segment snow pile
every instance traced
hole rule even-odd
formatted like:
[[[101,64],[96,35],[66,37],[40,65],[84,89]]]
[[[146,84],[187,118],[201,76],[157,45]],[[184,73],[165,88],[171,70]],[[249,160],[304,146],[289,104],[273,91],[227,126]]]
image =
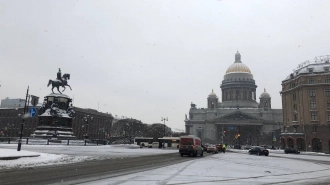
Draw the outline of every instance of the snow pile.
[[[18,152],[16,151],[17,145],[9,144],[0,144],[0,157],[18,156],[27,155],[41,155],[38,157],[27,157],[21,158],[14,160],[0,160],[0,169],[15,168],[29,167],[49,165],[54,165],[72,163],[84,161],[89,160],[98,160],[111,159],[140,156],[153,155],[165,154],[172,153],[178,153],[178,149],[170,149],[148,148],[141,148],[137,145],[132,145],[126,144],[118,145],[84,146],[53,145],[26,145],[22,146],[22,151]]]
[[[0,160],[0,170],[12,168],[16,168],[33,167],[38,166],[55,165],[72,163],[95,159],[96,158],[84,156],[75,156],[63,155],[49,154],[36,152],[24,151],[18,151],[15,149],[0,149],[0,157],[10,157],[10,156],[14,157],[18,156],[35,155],[41,155],[38,157],[25,157],[13,160]]]

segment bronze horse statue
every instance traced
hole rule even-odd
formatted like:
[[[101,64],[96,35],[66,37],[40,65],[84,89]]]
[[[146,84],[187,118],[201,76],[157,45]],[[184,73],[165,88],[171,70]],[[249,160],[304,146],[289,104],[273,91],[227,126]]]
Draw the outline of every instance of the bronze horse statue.
[[[64,74],[62,77],[62,81],[57,79],[55,80],[49,80],[49,82],[47,86],[48,87],[51,83],[52,87],[52,91],[54,94],[53,89],[56,87],[59,93],[62,94],[59,90],[59,88],[60,86],[64,88],[62,92],[64,92],[65,88],[66,90],[65,86],[68,86],[70,89],[71,91],[72,89],[70,85],[68,85],[67,80],[71,79],[70,78],[70,74]]]

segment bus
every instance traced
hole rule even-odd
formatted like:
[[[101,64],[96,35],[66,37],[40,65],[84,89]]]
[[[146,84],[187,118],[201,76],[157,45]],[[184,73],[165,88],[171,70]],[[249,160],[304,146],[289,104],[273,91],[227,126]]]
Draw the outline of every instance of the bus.
[[[164,147],[169,148],[179,148],[180,140],[180,138],[178,137],[165,137],[161,138],[158,138],[159,144],[159,148],[163,147],[162,146],[162,143],[164,143]]]
[[[151,137],[135,137],[134,139],[134,143],[135,145],[146,146],[146,147],[150,144],[152,144],[153,140],[153,138]]]

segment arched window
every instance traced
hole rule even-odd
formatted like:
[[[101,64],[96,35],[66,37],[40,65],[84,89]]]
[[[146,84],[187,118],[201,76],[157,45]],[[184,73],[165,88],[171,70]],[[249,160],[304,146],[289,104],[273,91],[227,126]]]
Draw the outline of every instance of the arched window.
[[[302,138],[297,138],[297,149],[302,151],[305,150],[305,140]]]

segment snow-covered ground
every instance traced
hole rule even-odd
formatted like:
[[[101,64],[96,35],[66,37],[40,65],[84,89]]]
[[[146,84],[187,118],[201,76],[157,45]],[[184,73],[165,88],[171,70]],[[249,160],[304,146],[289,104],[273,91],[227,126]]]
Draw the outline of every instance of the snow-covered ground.
[[[330,161],[330,156],[329,154],[310,152],[302,152],[299,154],[286,154],[285,155],[284,150],[267,150],[270,152],[269,155],[270,156],[274,156],[287,158],[300,159],[312,160],[321,161]],[[241,153],[246,154],[248,153],[248,150],[242,150],[232,149],[227,150],[230,151],[237,153]]]
[[[76,146],[54,145],[22,145],[22,149],[19,153],[17,150],[17,145],[9,144],[0,144],[0,157],[30,155],[41,155],[38,157],[26,157],[13,160],[0,160],[0,169],[28,167],[63,164],[99,159],[119,158],[139,156],[148,155],[153,155],[169,153],[175,153],[179,150],[168,149],[144,148],[140,148],[136,145],[123,145],[89,146]]]
[[[94,159],[93,157],[83,156],[72,156],[60,154],[49,154],[37,152],[21,151],[19,152],[15,149],[0,149],[0,157],[10,157],[33,155],[41,155],[37,157],[23,157],[18,159],[10,160],[0,160],[0,170],[4,169],[17,168],[22,168],[39,166],[52,165],[65,164],[84,161],[86,160],[90,160]]]
[[[330,172],[330,166],[325,164],[309,162],[308,161],[283,158],[249,155],[229,152],[224,154],[215,154],[209,157],[200,158],[199,160],[194,160],[178,164],[142,172],[116,177],[111,177],[111,175],[98,178],[103,180],[86,180],[84,184],[94,185],[116,184],[127,185],[132,184],[136,185],[171,184],[198,184],[209,185],[222,184],[231,185],[252,184],[256,185],[261,184],[300,184],[309,184],[317,182],[330,182],[329,176]],[[310,159],[314,159],[321,156],[304,156]]]

